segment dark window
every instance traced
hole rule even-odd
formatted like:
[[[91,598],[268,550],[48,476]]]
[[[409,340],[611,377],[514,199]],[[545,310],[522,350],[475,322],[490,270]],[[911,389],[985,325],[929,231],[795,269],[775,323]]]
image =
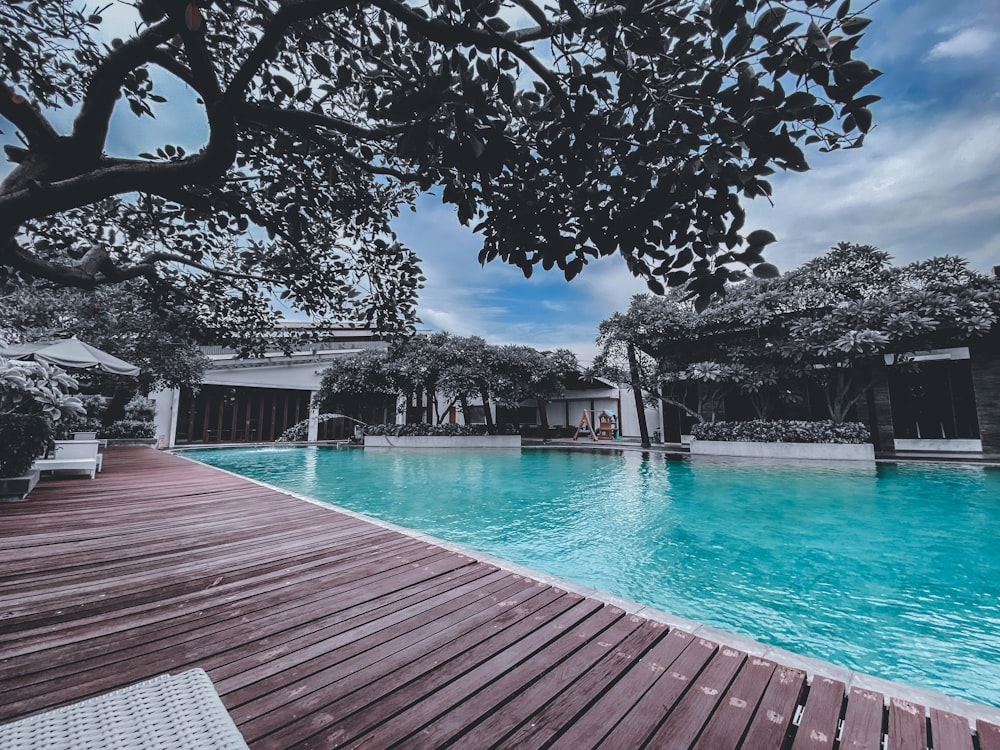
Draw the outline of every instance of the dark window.
[[[890,399],[895,438],[900,439],[976,439],[980,438],[971,371],[971,360],[966,359],[927,361],[893,366],[889,371]]]

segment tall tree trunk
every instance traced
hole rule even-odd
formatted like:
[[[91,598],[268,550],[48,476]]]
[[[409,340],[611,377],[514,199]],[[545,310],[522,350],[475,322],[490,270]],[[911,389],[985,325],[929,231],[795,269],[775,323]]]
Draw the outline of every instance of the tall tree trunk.
[[[124,419],[126,406],[134,394],[133,391],[116,390],[105,411],[102,417],[102,427],[109,427],[113,422]]]
[[[493,416],[492,416],[489,397],[487,392],[485,389],[481,389],[481,395],[483,403],[485,422],[488,430],[491,430],[494,426]]]
[[[640,430],[641,446],[645,448],[651,448],[648,428],[645,417],[645,407],[643,402],[639,368],[637,356],[633,345],[629,344],[627,348],[631,379],[631,384],[637,412],[637,416]]]
[[[549,428],[547,416],[547,401],[540,398],[537,401],[537,405],[539,416],[539,421],[541,432],[542,441],[547,440],[547,435]]]

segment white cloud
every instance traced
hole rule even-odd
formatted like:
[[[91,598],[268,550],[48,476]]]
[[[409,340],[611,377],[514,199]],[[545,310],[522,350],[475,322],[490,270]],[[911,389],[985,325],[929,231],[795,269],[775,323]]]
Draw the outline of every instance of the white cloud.
[[[775,209],[757,202],[749,206],[747,228],[766,227],[775,232],[780,242],[771,247],[770,258],[786,271],[821,253],[840,240],[879,246],[902,262],[950,253],[968,258],[973,266],[986,271],[996,262],[996,217],[1000,215],[1000,175],[994,167],[1000,160],[1000,144],[994,135],[1000,131],[1000,112],[922,118],[899,118],[874,131],[867,145],[859,150],[812,157],[813,171],[775,179]]]
[[[998,35],[992,30],[981,28],[965,28],[943,41],[935,45],[928,54],[928,59],[952,58],[963,58],[979,56],[991,51]]]

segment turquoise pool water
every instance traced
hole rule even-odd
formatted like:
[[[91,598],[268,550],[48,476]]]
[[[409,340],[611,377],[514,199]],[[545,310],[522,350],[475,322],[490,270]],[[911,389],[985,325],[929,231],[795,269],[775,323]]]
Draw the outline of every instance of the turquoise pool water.
[[[317,448],[201,450],[187,454],[197,460],[473,548],[672,613],[843,666],[1000,707],[1000,471],[983,467],[905,464],[860,468],[765,465],[733,462],[669,461],[659,457],[536,450],[462,451],[340,450]]]

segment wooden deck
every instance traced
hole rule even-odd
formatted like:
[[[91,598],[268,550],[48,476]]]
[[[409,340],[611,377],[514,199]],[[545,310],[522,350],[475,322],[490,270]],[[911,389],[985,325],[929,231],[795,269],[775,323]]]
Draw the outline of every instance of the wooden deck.
[[[966,718],[855,689],[845,696],[844,684],[776,664],[382,528],[149,448],[111,449],[98,479],[45,480],[24,503],[0,504],[0,721],[9,720],[169,672],[204,667],[251,748],[413,747],[590,748],[855,748],[922,749],[1000,750],[1000,727],[982,722],[973,730]]]

